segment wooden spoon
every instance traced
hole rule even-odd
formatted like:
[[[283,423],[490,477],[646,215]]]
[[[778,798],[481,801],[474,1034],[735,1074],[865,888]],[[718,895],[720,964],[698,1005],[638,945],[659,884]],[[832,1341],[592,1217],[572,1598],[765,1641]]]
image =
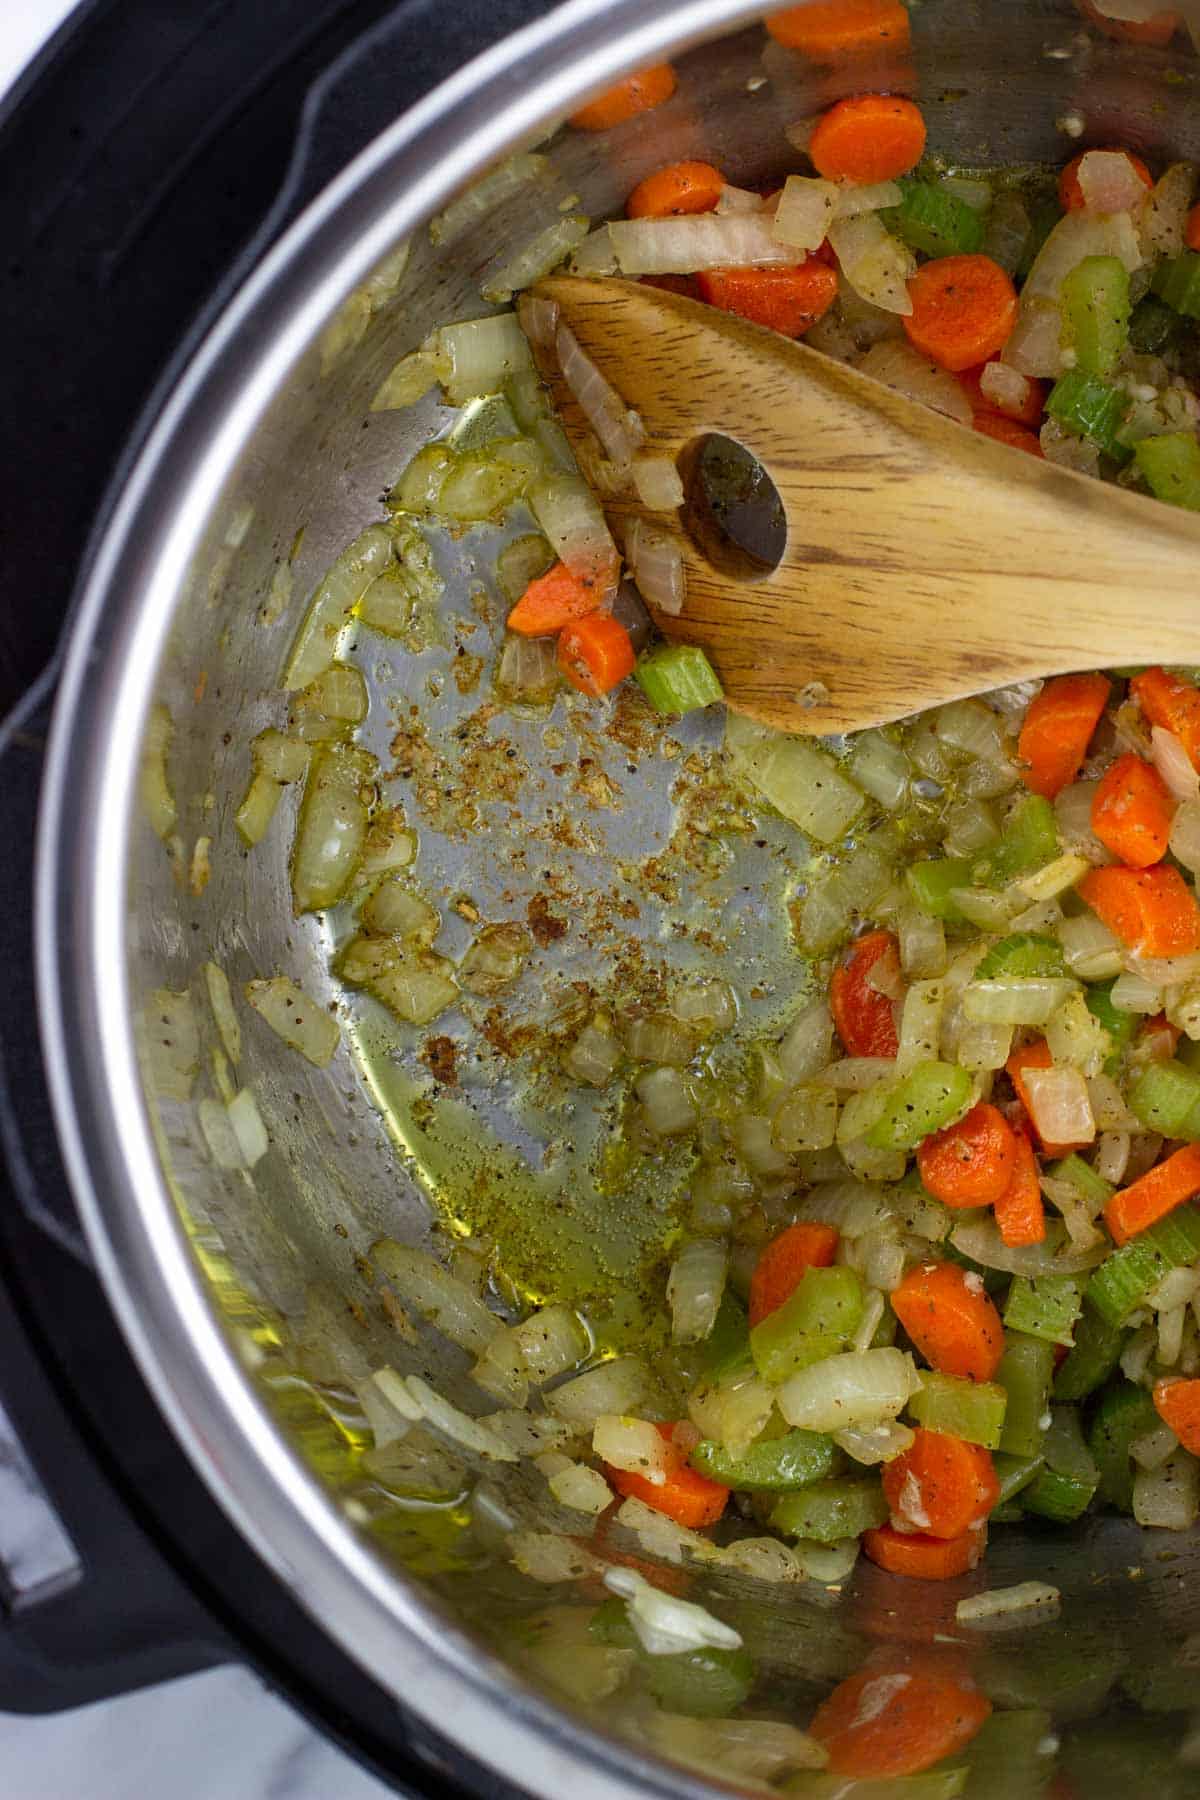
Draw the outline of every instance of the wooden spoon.
[[[968,430],[829,357],[714,308],[627,280],[556,277],[540,282],[537,293],[559,304],[560,316],[646,428],[646,453],[678,459],[708,433],[723,433],[751,450],[775,482],[787,520],[787,544],[777,569],[754,578],[721,572],[695,544],[680,515],[649,514],[632,498],[605,502],[619,537],[623,519],[640,513],[679,539],[686,565],[687,595],[681,616],[655,615],[666,637],[705,646],[735,710],[790,731],[821,734],[875,725],[962,696],[1049,673],[1135,663],[1200,663],[1200,517],[1074,473]],[[587,430],[582,413],[559,379],[555,395],[574,442]]]

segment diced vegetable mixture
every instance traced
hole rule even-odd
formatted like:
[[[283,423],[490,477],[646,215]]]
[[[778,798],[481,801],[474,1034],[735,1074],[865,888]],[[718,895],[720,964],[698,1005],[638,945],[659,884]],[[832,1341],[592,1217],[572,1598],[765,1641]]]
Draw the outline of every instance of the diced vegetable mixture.
[[[719,1734],[755,1686],[740,1636],[655,1574],[655,1564],[728,1566],[765,1580],[845,1584],[860,1557],[909,1582],[955,1581],[980,1568],[990,1534],[1031,1518],[1064,1529],[1106,1508],[1183,1532],[1200,1508],[1200,669],[1145,667],[1057,676],[840,740],[794,739],[728,715],[723,744],[730,791],[801,829],[815,852],[790,906],[796,954],[812,977],[786,1028],[750,1046],[716,1102],[703,1065],[734,1028],[753,972],[725,964],[703,984],[680,982],[656,1012],[583,1017],[562,1050],[563,1077],[582,1090],[624,1085],[644,1158],[694,1145],[689,1204],[662,1270],[654,1351],[595,1358],[586,1324],[552,1294],[532,1310],[396,1243],[376,1247],[380,1279],[472,1356],[477,1417],[386,1368],[359,1387],[381,1460],[428,1430],[488,1458],[533,1457],[572,1528],[514,1533],[509,1553],[534,1580],[578,1585],[588,1604],[576,1645],[609,1693],[637,1666],[665,1721],[655,1740],[667,1753],[831,1796],[952,1763],[931,1797],[961,1793],[962,1750],[1017,1760],[1039,1793],[1057,1747],[1045,1713],[997,1712],[955,1643],[883,1643],[796,1730],[762,1720],[761,1763]],[[1200,508],[1200,217],[1191,165],[1151,166],[1118,143],[1098,143],[1045,173],[946,169],[912,98],[861,92],[803,124],[769,191],[743,191],[700,159],[651,172],[630,193],[626,217],[542,246],[514,287],[555,267],[646,279],[815,345],[1003,444],[1187,508]],[[416,834],[378,804],[375,760],[354,742],[368,707],[363,676],[337,653],[347,621],[401,638],[440,601],[428,530],[515,518],[497,572],[508,610],[495,687],[499,705],[549,708],[564,681],[598,701],[632,676],[656,716],[722,705],[720,679],[702,650],[657,642],[643,600],[670,614],[687,606],[676,521],[682,486],[620,399],[621,369],[597,369],[543,298],[522,293],[514,310],[446,327],[396,367],[375,404],[409,405],[439,382],[460,420],[401,471],[385,518],[349,545],[318,590],[291,650],[287,731],[262,734],[238,825],[248,846],[263,835],[286,783],[304,783],[291,869],[297,911],[357,906],[337,970],[404,1026],[426,1026],[468,994],[492,996],[518,978],[535,946],[521,923],[487,927],[459,965],[434,949],[440,915],[421,893]],[[833,58],[873,41],[908,41],[908,12],[894,0],[819,0],[768,20],[770,36],[796,54]],[[671,98],[675,74],[666,67],[636,75],[576,114],[573,129],[603,132]],[[575,460],[537,372],[561,373],[595,433]],[[1034,1585],[964,1606],[963,1620],[1054,1607],[1056,1591]],[[604,511],[614,494],[642,502],[619,547]],[[652,1560],[605,1553],[613,1518]]]

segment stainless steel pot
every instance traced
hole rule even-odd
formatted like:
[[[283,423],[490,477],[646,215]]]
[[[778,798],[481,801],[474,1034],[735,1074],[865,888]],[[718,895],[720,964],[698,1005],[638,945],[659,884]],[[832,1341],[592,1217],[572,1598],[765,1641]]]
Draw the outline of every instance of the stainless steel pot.
[[[552,148],[559,174],[543,208],[575,195],[592,218],[616,211],[634,180],[668,159],[702,152],[747,185],[779,169],[784,126],[864,83],[861,71],[813,72],[763,39],[753,5],[707,0],[571,0],[468,67],[400,120],[313,206],[248,283],[166,403],[95,555],[74,625],[56,718],[39,847],[38,968],[46,1058],[75,1193],[105,1282],[142,1368],[189,1455],[237,1524],[324,1629],[410,1707],[489,1767],[541,1796],[682,1792],[698,1782],[648,1753],[633,1708],[625,1725],[581,1713],[513,1666],[514,1620],[558,1596],[517,1583],[488,1534],[486,1508],[453,1521],[462,1555],[431,1556],[429,1538],[370,1530],[344,1433],[289,1375],[277,1325],[326,1305],[347,1366],[434,1367],[435,1337],[410,1346],[391,1332],[355,1259],[381,1233],[427,1242],[433,1193],[446,1202],[484,1160],[541,1146],[492,1051],[465,1087],[480,1137],[433,1144],[412,1124],[416,1045],[385,1045],[329,974],[326,927],[290,912],[285,818],[251,856],[238,848],[231,818],[246,784],[249,736],[280,716],[279,663],[314,582],[343,544],[377,512],[377,495],[445,415],[427,401],[405,413],[369,414],[369,401],[386,369],[437,324],[478,314],[480,267],[531,229],[526,196],[439,252],[424,229],[431,215],[497,158],[626,69],[673,57],[681,90],[670,104],[605,137],[569,133]],[[1196,57],[1181,39],[1173,52],[1131,50],[1085,29],[1069,0],[922,0],[911,63],[870,77],[920,94],[933,144],[967,164],[1059,160],[1069,145],[1117,141],[1162,158],[1200,152]],[[1072,1539],[997,1535],[988,1570],[993,1585],[1037,1573],[1063,1588],[1063,1620],[1052,1645],[1082,1671],[1079,1683],[1044,1678],[1060,1722],[1094,1705],[1109,1722],[1123,1719],[1113,1643],[1127,1668],[1172,1651],[1189,1631],[1195,1546],[1103,1521]],[[474,830],[418,816],[424,873],[445,894],[468,893],[488,917],[545,872],[579,906],[605,866],[670,831],[669,771],[643,781],[623,742],[588,739],[623,806],[587,814],[590,843],[564,846],[542,828],[552,794],[541,724],[506,722],[506,745],[530,772],[513,805],[483,804]],[[844,1596],[716,1578],[696,1591],[738,1622],[768,1677],[761,1710],[784,1718],[854,1666],[895,1613],[936,1628],[937,1599],[866,1572]],[[219,1044],[202,995],[206,960],[242,981],[284,971],[341,1016],[347,1041],[326,1071],[299,1060],[242,1008],[244,1050],[236,1081],[254,1089],[273,1147],[251,1174],[219,1168],[197,1120]],[[766,879],[771,847],[747,848],[719,894],[730,958],[756,962],[763,1023],[796,973],[784,932],[737,892]],[[418,702],[432,730],[447,733],[480,702],[435,675],[441,652],[414,659],[390,650],[372,666],[372,743],[382,752],[397,724],[396,695]],[[144,727],[153,702],[169,707],[182,881],[137,803]],[[162,1081],[158,994],[190,992],[201,1047],[190,1093]],[[681,868],[636,925],[650,951],[705,898],[701,879]],[[536,977],[548,995],[601,968],[609,949],[596,937],[541,956]],[[448,604],[472,653],[470,594],[482,575],[467,539],[449,562]],[[400,281],[363,301],[363,284],[404,238],[412,251]],[[532,1488],[488,1477],[499,1501],[526,1517],[543,1503]],[[437,1382],[466,1399],[464,1360],[441,1351]],[[559,721],[579,752],[588,721],[568,708]],[[471,800],[468,764],[449,775],[457,798]],[[211,840],[211,878],[192,860],[202,839]],[[1111,1792],[1137,1792],[1130,1770],[1116,1771]],[[703,727],[678,739],[703,757]]]

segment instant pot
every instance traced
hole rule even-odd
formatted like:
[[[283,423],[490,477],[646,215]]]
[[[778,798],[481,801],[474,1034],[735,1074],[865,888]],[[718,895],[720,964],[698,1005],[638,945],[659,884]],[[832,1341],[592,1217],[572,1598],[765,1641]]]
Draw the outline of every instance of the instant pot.
[[[703,1781],[574,1707],[511,1654],[532,1602],[503,1554],[503,1521],[534,1502],[500,1470],[454,1541],[383,1526],[352,1488],[328,1422],[281,1373],[272,1321],[303,1321],[320,1297],[336,1362],[424,1369],[470,1404],[463,1359],[388,1335],[360,1258],[381,1232],[424,1244],[431,1226],[420,1178],[357,1064],[342,1050],[325,1069],[300,1062],[246,1016],[241,1080],[253,1087],[272,1149],[250,1172],[222,1162],[196,1120],[206,1086],[163,1082],[161,995],[190,995],[211,961],[234,983],[284,970],[324,1004],[343,1006],[320,929],[290,913],[286,830],[247,858],[232,836],[253,732],[275,719],[279,661],[311,588],[442,414],[430,398],[402,414],[369,410],[382,377],[436,325],[481,313],[480,282],[509,245],[572,204],[595,219],[617,212],[632,184],[660,163],[704,153],[742,186],[766,184],[785,160],[784,128],[865,85],[919,96],[934,145],[965,166],[1061,161],[1069,148],[1118,142],[1158,161],[1200,154],[1199,61],[1185,31],[1167,48],[1115,42],[1066,0],[924,0],[912,6],[912,55],[853,67],[815,67],[764,38],[755,6],[722,0],[403,0],[262,0],[100,0],[79,10],[10,98],[0,121],[9,405],[3,410],[3,672],[14,705],[3,739],[7,968],[0,1103],[9,1181],[0,1221],[0,1395],[78,1553],[72,1567],[12,1595],[0,1632],[0,1705],[49,1711],[230,1658],[244,1659],[399,1787],[595,1797],[694,1790]],[[1000,1535],[987,1565],[993,1586],[1037,1575],[1063,1590],[1057,1653],[1082,1671],[1053,1725],[1093,1716],[1135,1746],[1145,1728],[1104,1668],[1149,1661],[1192,1629],[1196,1543],[1097,1518],[1077,1537]],[[770,1673],[771,1711],[822,1691],[882,1636],[954,1634],[945,1599],[862,1570],[840,1595],[716,1577],[694,1591],[738,1623]],[[674,99],[609,134],[553,138],[554,181],[536,196],[508,194],[463,236],[431,243],[428,221],[483,173],[624,72],[671,57],[680,74]],[[137,796],[152,708],[169,709],[182,866],[149,829]],[[484,890],[494,875],[481,842],[446,851],[445,879]],[[1089,1793],[1138,1793],[1138,1758],[1097,1771]],[[392,664],[371,676],[381,694],[406,678]],[[1200,1792],[1200,1772],[1180,1770],[1177,1792]]]

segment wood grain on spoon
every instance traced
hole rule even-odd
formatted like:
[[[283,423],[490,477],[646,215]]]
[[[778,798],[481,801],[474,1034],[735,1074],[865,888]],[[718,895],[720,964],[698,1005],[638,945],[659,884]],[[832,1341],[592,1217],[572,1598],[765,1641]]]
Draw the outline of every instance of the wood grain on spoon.
[[[724,574],[693,544],[679,517],[648,513],[630,498],[605,502],[619,536],[622,517],[640,513],[679,537],[686,563],[687,597],[681,617],[655,616],[666,637],[705,646],[734,709],[777,727],[816,734],[860,728],[1028,677],[1125,663],[1200,663],[1200,518],[1010,449],[941,416],[814,350],[696,302],[627,280],[556,277],[538,285],[646,429],[646,453],[676,458],[710,432],[734,438],[758,457],[778,489],[787,519],[787,546],[777,569],[751,581]],[[587,423],[560,380],[555,393],[569,435],[577,442]],[[829,697],[813,705],[800,694],[816,681]]]

